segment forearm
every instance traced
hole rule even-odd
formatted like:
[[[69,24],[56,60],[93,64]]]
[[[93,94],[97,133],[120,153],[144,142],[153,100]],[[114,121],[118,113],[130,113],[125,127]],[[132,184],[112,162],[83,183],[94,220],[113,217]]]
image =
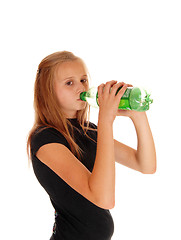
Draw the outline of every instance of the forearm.
[[[111,124],[107,124],[100,120],[98,123],[97,147],[96,157],[93,170],[91,176],[89,180],[89,185],[91,190],[94,194],[100,203],[102,205],[108,208],[110,208],[114,206],[115,200],[115,167],[114,150],[113,129],[112,125]]]
[[[156,170],[156,153],[155,146],[152,134],[147,117],[146,113],[144,112],[136,114],[136,117],[132,117],[131,120],[132,120],[136,130],[137,136],[137,147],[136,158],[140,166],[142,172],[145,173],[154,173]]]

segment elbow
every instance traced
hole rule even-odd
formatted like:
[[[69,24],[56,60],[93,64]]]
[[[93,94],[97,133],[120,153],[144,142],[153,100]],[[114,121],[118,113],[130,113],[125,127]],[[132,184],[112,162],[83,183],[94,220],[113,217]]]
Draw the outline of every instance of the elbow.
[[[109,209],[113,209],[115,207],[115,203],[112,205],[111,205]]]
[[[104,209],[108,209],[106,210],[111,209],[113,209],[115,206],[115,200],[111,200],[113,201],[105,201],[98,204],[98,206],[99,206]]]
[[[156,159],[151,161],[150,160],[151,164],[147,164],[147,166],[145,163],[145,166],[140,166],[140,172],[144,174],[152,174],[156,173],[157,163],[156,164]]]
[[[113,209],[115,206],[115,200],[109,204],[109,208],[107,209]]]
[[[108,204],[104,205],[104,209],[113,209],[115,206],[115,202],[115,201]]]
[[[106,209],[113,209],[115,206],[115,194],[113,194],[113,195],[109,200],[108,202],[107,200]],[[105,200],[105,202],[106,202],[106,201]]]
[[[155,168],[150,169],[146,169],[139,171],[143,174],[155,174],[156,172],[156,166]]]

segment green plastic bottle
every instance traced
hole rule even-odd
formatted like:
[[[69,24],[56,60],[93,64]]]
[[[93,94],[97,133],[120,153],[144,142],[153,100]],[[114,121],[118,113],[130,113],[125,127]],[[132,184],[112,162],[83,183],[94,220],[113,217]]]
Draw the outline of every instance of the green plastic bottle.
[[[147,93],[147,91],[141,88],[135,87],[128,87],[124,93],[121,99],[119,104],[118,109],[129,110],[133,110],[141,112],[149,110],[149,106],[153,101],[154,100],[150,99],[150,94]],[[96,87],[92,87],[86,92],[82,92],[80,95],[80,99],[84,101],[88,102],[88,104],[94,107],[98,107],[99,106],[98,101],[98,92]],[[118,91],[123,87],[119,87],[116,93],[117,95]]]

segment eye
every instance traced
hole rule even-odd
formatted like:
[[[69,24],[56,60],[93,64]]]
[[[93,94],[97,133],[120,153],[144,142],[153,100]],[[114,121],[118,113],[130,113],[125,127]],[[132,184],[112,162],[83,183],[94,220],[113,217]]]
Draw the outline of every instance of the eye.
[[[65,84],[69,86],[72,85],[72,81],[70,81]]]
[[[83,79],[80,81],[86,83],[88,80],[87,79]]]

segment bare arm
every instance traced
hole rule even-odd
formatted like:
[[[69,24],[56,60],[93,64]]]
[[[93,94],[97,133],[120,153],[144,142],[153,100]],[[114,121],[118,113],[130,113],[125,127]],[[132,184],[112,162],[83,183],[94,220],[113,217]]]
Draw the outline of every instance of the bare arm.
[[[109,125],[103,122],[99,122],[98,125],[97,149],[96,157],[93,170],[91,175],[89,179],[89,184],[90,188],[95,195],[96,195],[99,200],[102,195],[101,199],[108,208],[113,208],[115,204],[115,165],[114,150],[113,129],[112,125],[110,123]]]
[[[126,84],[115,97],[115,94],[118,88],[125,84],[121,83],[115,84],[115,81],[111,81],[106,84],[104,90],[103,89],[104,85],[100,85],[98,89],[99,110],[98,129],[97,146],[97,150],[95,162],[93,170],[91,175],[89,179],[89,185],[91,190],[96,196],[100,196],[96,198],[99,199],[101,195],[101,201],[103,201],[105,205],[110,207],[110,208],[114,207],[115,203],[115,155],[114,150],[113,127],[113,123],[115,119],[120,99],[127,87]],[[110,91],[111,86],[112,87],[111,94]]]
[[[132,120],[136,130],[137,136],[137,145],[136,158],[139,165],[142,173],[155,173],[156,169],[156,152],[153,138],[152,134],[147,117],[146,113],[144,112],[140,113],[139,113],[134,116],[131,117]]]
[[[128,167],[146,174],[151,174],[155,173],[156,169],[156,152],[153,138],[152,134],[147,117],[146,113],[144,112],[129,111],[121,110],[123,111],[118,110],[119,116],[129,116],[132,121],[135,127],[135,128],[137,135],[137,150],[134,149],[126,145],[115,140],[114,139],[115,155],[115,161],[119,163]]]

